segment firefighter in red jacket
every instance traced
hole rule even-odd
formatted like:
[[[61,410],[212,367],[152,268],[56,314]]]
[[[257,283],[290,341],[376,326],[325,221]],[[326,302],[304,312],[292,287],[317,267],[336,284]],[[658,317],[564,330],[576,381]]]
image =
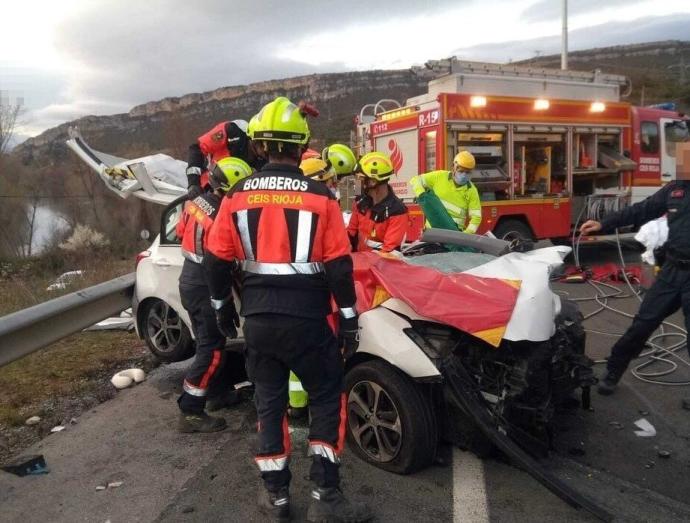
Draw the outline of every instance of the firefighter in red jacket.
[[[408,225],[408,212],[406,207],[393,191],[388,182],[394,174],[394,167],[388,155],[380,152],[370,152],[361,158],[354,173],[362,179],[362,195],[356,199],[347,229],[353,251],[365,251],[378,250],[382,252],[388,252],[399,249],[404,239]]]
[[[358,345],[358,323],[352,264],[347,236],[338,203],[325,185],[304,176],[297,166],[311,136],[305,116],[316,112],[309,106],[297,106],[284,97],[279,97],[262,108],[249,124],[249,135],[268,155],[269,163],[249,179],[238,184],[224,200],[210,236],[204,262],[220,329],[234,335],[235,308],[232,298],[233,264],[239,262],[241,278],[241,313],[245,318],[243,329],[247,350],[247,372],[254,385],[258,420],[258,451],[255,458],[264,483],[259,495],[259,509],[271,518],[282,520],[289,518],[290,442],[286,412],[288,401],[288,377],[291,368],[299,378],[310,397],[309,453],[313,459],[309,476],[314,483],[308,515],[308,521],[367,521],[372,516],[365,505],[348,501],[339,489],[339,466],[345,433],[346,399],[343,393],[343,348],[346,359],[354,353]],[[331,310],[331,292],[340,310],[340,345],[325,319]]]
[[[219,123],[200,137],[189,147],[188,156],[188,165],[186,171],[188,183],[188,193],[190,198],[194,198],[203,192],[202,188],[208,183],[209,171],[219,160],[228,156],[241,158],[247,161],[253,168],[258,169],[263,165],[263,160],[247,136],[247,121],[238,119]]]
[[[212,190],[187,201],[176,231],[182,242],[181,248],[184,261],[179,281],[179,287],[182,304],[187,311],[191,320],[197,346],[195,358],[184,379],[183,392],[177,402],[181,411],[177,429],[183,432],[211,432],[224,429],[226,425],[225,418],[208,416],[204,409],[213,411],[239,402],[239,397],[232,385],[246,380],[245,362],[242,353],[225,350],[226,336],[219,331],[211,304],[209,289],[201,263],[206,249],[209,231],[217,215],[224,194],[236,183],[252,174],[252,168],[240,158],[228,157],[217,161],[209,180]]]

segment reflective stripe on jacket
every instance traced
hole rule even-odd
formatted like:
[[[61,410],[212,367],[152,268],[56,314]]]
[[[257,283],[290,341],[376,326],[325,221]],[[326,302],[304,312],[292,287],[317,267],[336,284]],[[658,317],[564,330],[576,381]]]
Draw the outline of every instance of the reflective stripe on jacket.
[[[380,250],[386,252],[399,249],[405,237],[409,224],[407,208],[389,186],[389,194],[380,202],[374,205],[370,197],[365,196],[357,199],[353,208],[351,217],[347,228],[348,234],[352,240],[353,249],[359,252],[364,252],[374,250]]]
[[[210,252],[216,257],[226,261],[239,260],[242,268],[242,315],[274,313],[313,318],[324,318],[330,311],[330,292],[334,291],[339,307],[354,306],[354,288],[349,243],[338,203],[325,185],[305,177],[297,167],[283,164],[268,164],[262,170],[236,185],[222,203],[207,245]],[[335,281],[341,282],[342,290],[332,288]]]
[[[222,198],[211,192],[201,195],[185,203],[184,209],[176,228],[176,234],[182,241],[181,247],[183,256],[187,259],[198,264],[202,262],[209,230],[213,224],[218,212]]]
[[[421,174],[412,178],[410,182],[415,195],[419,196],[426,190],[432,190],[439,198],[450,216],[457,225],[459,230],[468,233],[476,233],[481,223],[482,217],[480,196],[475,185],[471,183],[458,187],[452,179],[452,174],[448,171],[440,170]]]

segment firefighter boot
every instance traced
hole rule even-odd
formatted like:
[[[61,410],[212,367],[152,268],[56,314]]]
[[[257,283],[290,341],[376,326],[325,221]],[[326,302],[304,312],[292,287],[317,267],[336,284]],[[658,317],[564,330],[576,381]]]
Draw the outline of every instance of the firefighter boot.
[[[366,504],[359,502],[355,502],[349,501],[338,487],[325,488],[315,487],[312,491],[311,495],[312,499],[307,514],[307,521],[314,523],[357,523],[370,521],[373,517],[372,512]]]
[[[622,373],[612,371],[608,370],[604,378],[599,382],[597,391],[601,395],[611,395],[615,392],[618,383],[622,377]]]
[[[219,417],[214,417],[210,416],[204,412],[198,413],[187,413],[181,412],[178,423],[178,431],[184,433],[193,433],[197,432],[202,433],[207,433],[220,431],[225,429],[227,426],[226,419]]]
[[[260,512],[269,518],[270,521],[275,521],[282,522],[289,521],[290,517],[290,509],[289,492],[288,487],[283,487],[274,492],[270,491],[263,486],[259,488],[258,505]]]
[[[213,412],[226,408],[231,408],[241,403],[242,399],[240,393],[236,390],[229,390],[224,393],[213,397],[209,397],[206,402],[206,410]]]

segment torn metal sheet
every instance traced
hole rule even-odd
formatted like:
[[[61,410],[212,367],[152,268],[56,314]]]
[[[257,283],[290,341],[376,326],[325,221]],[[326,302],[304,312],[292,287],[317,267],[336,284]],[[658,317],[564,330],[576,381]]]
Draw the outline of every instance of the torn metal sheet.
[[[539,249],[525,253],[512,252],[469,270],[465,274],[486,277],[520,280],[521,284],[516,304],[503,337],[512,341],[527,340],[536,342],[549,340],[555,333],[554,319],[561,310],[560,298],[550,289],[550,275],[556,268],[561,266],[565,258],[573,249],[564,245]]]
[[[187,184],[186,175],[186,163],[163,154],[155,154],[133,159],[124,159],[94,150],[86,142],[76,128],[69,128],[69,134],[70,138],[66,143],[84,162],[96,172],[109,189],[122,198],[127,198],[132,195],[141,199],[162,205],[166,205],[185,193]]]

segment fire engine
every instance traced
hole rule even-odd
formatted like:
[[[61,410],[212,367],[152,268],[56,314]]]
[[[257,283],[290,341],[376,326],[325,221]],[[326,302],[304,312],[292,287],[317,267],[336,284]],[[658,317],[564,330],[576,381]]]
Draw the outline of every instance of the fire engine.
[[[384,100],[364,107],[357,118],[353,141],[358,154],[379,150],[390,154],[397,172],[391,184],[396,194],[409,204],[412,223],[407,240],[417,239],[425,222],[408,181],[419,173],[450,168],[454,155],[463,149],[472,152],[478,163],[471,177],[482,198],[483,219],[479,234],[491,230],[498,238],[567,238],[580,220],[644,199],[665,183],[675,179],[675,143],[689,140],[687,118],[672,107],[635,107],[623,100],[631,91],[627,77],[602,73],[545,69],[452,60],[450,73],[429,82],[427,93],[408,99],[404,105],[392,100]]]

